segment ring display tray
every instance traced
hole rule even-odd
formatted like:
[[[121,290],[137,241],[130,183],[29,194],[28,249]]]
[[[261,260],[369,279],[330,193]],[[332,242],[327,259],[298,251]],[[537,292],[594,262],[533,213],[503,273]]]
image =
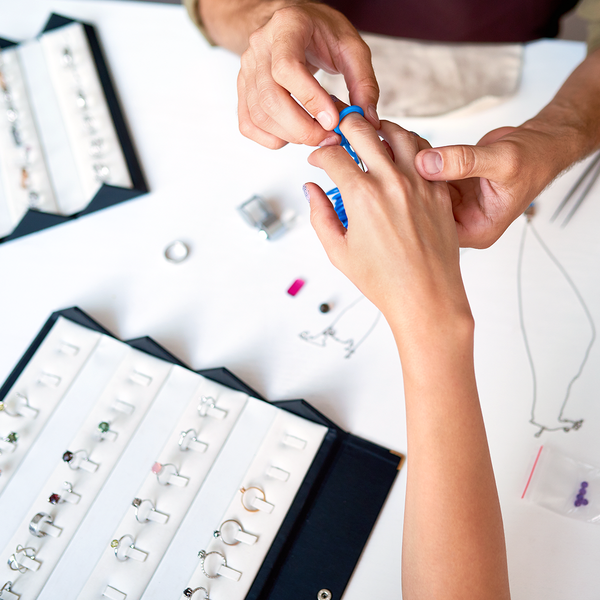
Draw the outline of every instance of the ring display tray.
[[[0,493],[0,511],[13,517],[0,530],[0,598],[146,598],[185,598],[204,587],[212,600],[314,600],[321,591],[328,591],[334,599],[341,597],[402,462],[402,456],[347,433],[302,400],[268,402],[224,368],[194,372],[148,337],[122,343],[76,307],[54,313],[0,389],[0,467],[4,480]]]
[[[53,14],[41,34],[35,39],[20,43],[0,39],[0,243],[75,219],[140,195],[148,191],[95,30],[92,26]]]

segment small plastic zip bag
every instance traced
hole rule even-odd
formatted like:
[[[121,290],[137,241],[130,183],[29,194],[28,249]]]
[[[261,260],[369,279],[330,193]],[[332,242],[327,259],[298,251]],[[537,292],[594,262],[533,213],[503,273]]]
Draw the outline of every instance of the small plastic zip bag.
[[[539,451],[530,474],[522,497],[557,513],[565,516],[592,523],[600,523],[600,468],[573,459],[552,448],[542,446]]]

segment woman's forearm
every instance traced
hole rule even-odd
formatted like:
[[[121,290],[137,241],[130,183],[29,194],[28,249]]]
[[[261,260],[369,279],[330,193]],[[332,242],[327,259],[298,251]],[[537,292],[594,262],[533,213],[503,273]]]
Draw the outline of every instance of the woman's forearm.
[[[434,330],[424,329],[413,343],[407,339],[398,340],[403,368],[406,408],[408,445],[407,480],[402,567],[403,600],[480,600],[505,600],[509,598],[508,579],[502,519],[477,391],[473,366],[473,321],[468,312],[464,312],[449,323],[440,322]]]

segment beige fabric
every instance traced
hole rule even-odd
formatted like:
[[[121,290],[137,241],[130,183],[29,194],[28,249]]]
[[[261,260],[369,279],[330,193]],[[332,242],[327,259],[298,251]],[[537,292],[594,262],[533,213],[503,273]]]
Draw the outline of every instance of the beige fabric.
[[[363,38],[371,48],[373,64],[381,94],[378,109],[380,115],[389,117],[428,116],[443,114],[471,104],[477,100],[485,99],[480,105],[490,105],[512,95],[518,88],[521,73],[523,48],[518,44],[446,44],[417,42],[364,33]],[[322,85],[331,93],[345,101],[349,98],[342,76],[323,74],[320,78]]]
[[[587,38],[588,54],[600,48],[600,0],[582,0],[577,7],[577,14],[582,18],[586,20],[588,24],[588,34]]]
[[[208,43],[212,46],[216,46],[216,43],[211,39],[206,30],[200,18],[199,9],[199,0],[181,0],[187,10],[190,18],[199,29],[202,34]]]

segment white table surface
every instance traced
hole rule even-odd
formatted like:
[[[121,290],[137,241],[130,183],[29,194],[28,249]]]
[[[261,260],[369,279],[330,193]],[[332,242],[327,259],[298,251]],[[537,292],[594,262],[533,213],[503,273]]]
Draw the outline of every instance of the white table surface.
[[[235,82],[240,60],[226,51],[209,48],[179,6],[125,2],[46,0],[0,0],[0,36],[18,40],[36,35],[52,11],[96,24],[152,193],[82,219],[0,246],[0,381],[6,377],[52,311],[77,305],[124,340],[148,334],[194,369],[226,366],[270,400],[303,397],[348,431],[399,451],[407,451],[400,367],[391,335],[383,318],[355,355],[346,360],[341,345],[313,346],[298,338],[301,331],[319,332],[360,296],[354,287],[330,265],[311,228],[301,186],[308,179],[329,187],[328,178],[307,164],[308,148],[291,146],[273,153],[241,137],[237,128]],[[539,443],[548,443],[573,456],[600,465],[599,426],[600,343],[592,348],[588,365],[573,389],[566,413],[586,420],[579,431],[534,435],[536,429],[528,423],[532,396],[532,380],[519,327],[516,286],[518,248],[524,222],[521,218],[489,251],[466,250],[462,258],[465,282],[477,324],[476,341],[477,374],[504,515],[513,598],[526,600],[598,599],[600,527],[566,518],[519,499]],[[438,144],[472,142],[492,128],[521,122],[542,107],[585,53],[582,43],[553,41],[533,44],[526,48],[523,83],[516,97],[492,109],[471,116],[405,120],[400,123]],[[543,194],[534,224],[571,276],[599,324],[600,197],[598,187],[565,230],[549,222],[550,214],[583,167],[578,165]],[[400,474],[343,599],[400,598],[400,557],[406,468]],[[254,193],[263,194],[280,212],[291,209],[299,215],[294,228],[278,241],[261,242],[234,209]],[[581,327],[566,328],[566,339],[544,346],[536,357],[538,381],[545,390],[559,389],[565,377],[565,358],[580,351],[587,339]],[[527,254],[530,292],[538,291],[539,319],[535,331],[553,333],[553,324],[560,321],[560,293],[549,292],[543,255]],[[340,326],[340,335],[360,337],[377,313],[364,301]],[[179,266],[164,261],[163,248],[178,238],[191,246],[190,258]],[[299,276],[308,282],[295,299],[286,294],[287,287]],[[334,309],[324,316],[317,307],[327,301]]]

